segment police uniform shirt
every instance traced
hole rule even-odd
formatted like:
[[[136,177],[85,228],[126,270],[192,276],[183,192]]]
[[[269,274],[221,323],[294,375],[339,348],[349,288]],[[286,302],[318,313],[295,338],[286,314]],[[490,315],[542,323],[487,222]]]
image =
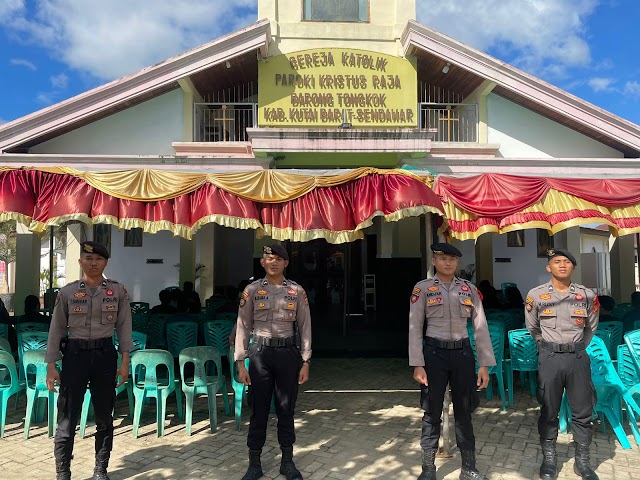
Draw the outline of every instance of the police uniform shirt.
[[[46,355],[46,362],[54,362],[62,358],[59,350],[60,342],[68,327],[69,338],[92,340],[114,336],[114,330],[118,333],[119,348],[120,353],[133,349],[132,334],[132,321],[128,293],[123,285],[113,280],[104,279],[94,292],[84,281],[76,281],[67,285],[60,290],[56,299],[50,327]]]
[[[249,341],[252,331],[256,336],[275,338],[286,338],[294,335],[294,321],[297,321],[301,342],[301,351],[302,359],[306,361],[311,358],[311,321],[307,295],[304,289],[295,282],[285,279],[282,285],[270,285],[266,278],[254,282],[247,286],[241,296],[237,323],[235,361],[246,359]]]
[[[531,290],[528,294],[525,301],[525,318],[527,328],[537,342],[542,340],[559,344],[569,344],[583,341],[585,346],[589,344],[597,328],[599,317],[599,303],[593,291],[581,285],[572,283],[567,292],[557,292],[550,281]]]
[[[467,320],[470,316],[472,321],[479,365],[488,367],[496,364],[483,306],[476,287],[468,281],[455,277],[448,286],[443,283],[436,274],[433,278],[420,281],[414,287],[410,301],[409,336],[409,366],[425,366],[423,350],[423,335],[446,341],[463,339],[468,337]],[[426,335],[423,331],[426,318]]]

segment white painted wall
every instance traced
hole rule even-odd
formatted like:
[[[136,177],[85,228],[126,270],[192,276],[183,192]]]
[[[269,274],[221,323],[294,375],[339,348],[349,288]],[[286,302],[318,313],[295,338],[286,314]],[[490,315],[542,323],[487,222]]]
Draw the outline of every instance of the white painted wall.
[[[487,100],[488,122],[488,144],[500,144],[500,156],[508,158],[623,158],[622,153],[579,133],[495,94],[490,94]]]
[[[30,153],[52,154],[143,155],[176,155],[171,142],[183,141],[183,92],[179,89],[170,92],[55,138],[31,148]]]
[[[609,252],[609,240],[610,236],[595,235],[591,235],[583,231],[581,234],[581,252],[586,253],[598,252],[597,253]]]
[[[409,217],[396,222],[388,222],[396,225],[394,233],[393,257],[408,258],[421,258],[421,252],[420,245],[421,241],[420,234],[420,217]]]
[[[131,301],[144,301],[153,306],[159,303],[158,296],[159,291],[166,287],[178,285],[179,275],[174,265],[179,263],[179,238],[166,231],[155,234],[144,234],[143,241],[143,247],[124,247],[124,230],[120,231],[112,226],[111,233],[111,257],[105,271],[106,276],[124,284],[129,293]],[[160,258],[164,260],[164,264],[146,264],[147,258]]]

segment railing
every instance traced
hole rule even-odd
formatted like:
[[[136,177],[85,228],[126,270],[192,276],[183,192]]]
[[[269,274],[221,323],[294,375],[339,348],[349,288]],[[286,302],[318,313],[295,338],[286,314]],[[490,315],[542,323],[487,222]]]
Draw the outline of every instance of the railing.
[[[473,143],[478,142],[478,110],[476,104],[447,104],[447,105],[424,102],[420,104],[419,128],[426,128],[437,129],[437,133],[433,140],[437,142],[469,142]]]
[[[244,142],[249,140],[245,129],[256,126],[257,120],[257,103],[197,103],[194,107],[194,142]]]

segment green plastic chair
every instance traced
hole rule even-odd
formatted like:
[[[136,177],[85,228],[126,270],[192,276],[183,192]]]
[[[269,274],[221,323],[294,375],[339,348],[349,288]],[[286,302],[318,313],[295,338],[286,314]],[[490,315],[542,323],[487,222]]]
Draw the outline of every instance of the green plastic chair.
[[[185,395],[186,415],[186,433],[191,436],[192,425],[193,397],[198,394],[206,394],[208,398],[210,429],[213,432],[217,430],[217,413],[216,396],[218,392],[222,393],[226,416],[230,414],[229,402],[225,376],[221,374],[221,355],[215,347],[205,346],[185,348],[179,353],[180,375],[182,382],[182,390]],[[217,375],[207,375],[206,366],[207,362],[214,362]],[[185,365],[193,363],[193,378],[185,378]]]
[[[530,396],[536,396],[537,383],[536,378],[538,367],[538,356],[537,345],[530,332],[526,329],[518,329],[508,331],[510,359],[503,359],[507,374],[509,405],[514,406],[513,395],[513,371],[519,371],[522,376],[527,372],[529,376]]]
[[[47,364],[45,358],[46,352],[43,350],[30,350],[23,353],[23,365],[27,398],[27,405],[25,417],[24,437],[28,440],[31,423],[34,416],[37,401],[42,398],[47,399],[48,417],[48,437],[53,437],[54,431],[57,424],[57,401],[58,393],[49,391],[46,386]],[[35,376],[29,375],[35,369]]]
[[[636,330],[640,329],[640,318],[639,320],[635,320],[634,323],[634,330]]]
[[[496,362],[495,366],[489,367],[489,383],[486,390],[486,399],[491,400],[493,395],[492,382],[492,375],[496,376],[500,396],[502,404],[502,410],[506,412],[506,395],[504,385],[504,368],[503,364],[504,352],[504,339],[505,341],[504,327],[502,323],[495,323],[489,322],[488,327]],[[473,327],[470,321],[467,326],[470,340],[475,360],[476,368],[476,373],[478,370],[478,361]]]
[[[146,302],[130,302],[131,312],[132,315],[139,314],[146,314],[149,312],[150,308],[150,304]]]
[[[149,330],[147,346],[150,348],[166,348],[166,323],[172,320],[176,314],[149,314]]]
[[[234,413],[236,428],[237,432],[241,430],[241,420],[243,400],[244,400],[247,388],[244,384],[238,381],[238,376],[237,365],[234,359],[235,350],[234,346],[230,346],[228,353],[228,360],[229,358],[231,385],[234,391]],[[245,361],[245,367],[249,369],[249,360],[248,357]]]
[[[0,338],[7,339],[8,339],[8,325],[6,324],[0,324]]]
[[[614,345],[613,334],[612,330],[598,328],[593,336],[599,337],[604,343],[611,358],[611,350],[615,350],[617,347],[617,345]]]
[[[133,424],[133,436],[137,439],[142,410],[146,398],[156,398],[157,404],[157,436],[161,437],[164,433],[164,423],[166,415],[166,403],[168,395],[175,392],[177,401],[178,417],[183,420],[183,410],[179,382],[175,379],[174,360],[169,351],[156,349],[148,349],[135,352],[131,359],[133,392],[135,401]],[[158,367],[162,367],[160,372]]]
[[[17,335],[18,347],[19,370],[19,374],[24,373],[23,360],[24,353],[31,350],[46,350],[48,339],[48,332],[36,331],[29,331],[25,332],[22,332]],[[24,377],[20,376],[23,380]]]
[[[138,313],[132,314],[132,330],[143,333],[149,335],[151,327],[150,322],[150,315],[147,311],[143,313]]]
[[[211,319],[215,319],[217,315],[216,313],[217,309],[226,304],[227,302],[226,298],[222,297],[211,297],[205,300],[205,308],[206,316]]]
[[[623,322],[619,321],[610,321],[608,322],[600,322],[596,331],[600,331],[607,330],[611,332],[610,344],[607,344],[607,348],[609,352],[611,359],[615,360],[617,357],[617,347],[623,343],[623,328],[624,330]]]
[[[220,352],[225,352],[225,356],[229,349],[229,337],[234,326],[237,317],[234,313],[234,317],[233,321],[229,320],[213,320],[204,323],[204,337],[206,345],[215,347]],[[234,360],[230,357],[228,357],[230,362]]]
[[[21,333],[32,332],[48,332],[49,328],[49,324],[38,322],[27,322],[23,323],[18,323],[15,328],[17,334]]]
[[[188,321],[177,321],[175,322],[171,322],[166,325],[166,334],[168,350],[169,350],[174,358],[178,358],[181,351],[187,348],[197,346],[198,336],[198,325],[196,322]]]
[[[8,340],[8,339],[0,337],[0,350],[6,351],[7,352],[12,353],[12,351],[10,343]]]
[[[9,398],[14,394],[17,394],[26,387],[19,379],[15,361],[10,351],[0,349],[0,438],[4,438],[4,433],[6,422],[7,407]]]

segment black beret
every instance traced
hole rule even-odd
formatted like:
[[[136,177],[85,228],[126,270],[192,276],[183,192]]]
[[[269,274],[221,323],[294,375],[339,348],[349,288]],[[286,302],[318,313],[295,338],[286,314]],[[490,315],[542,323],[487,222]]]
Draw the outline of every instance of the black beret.
[[[81,248],[81,253],[88,253],[100,255],[106,259],[110,259],[110,255],[106,247],[96,242],[90,241],[85,241],[80,244]]]
[[[282,258],[287,261],[289,260],[289,256],[285,248],[280,244],[271,244],[273,245],[265,246],[263,248],[263,252],[266,254],[278,255]]]
[[[442,254],[451,255],[459,257],[462,257],[462,253],[458,249],[451,245],[446,243],[433,243],[430,248],[434,254]]]
[[[555,257],[559,256],[563,256],[570,260],[573,265],[577,267],[577,262],[574,256],[568,251],[564,249],[560,249],[552,248],[547,251],[547,256],[549,261],[550,260]]]

